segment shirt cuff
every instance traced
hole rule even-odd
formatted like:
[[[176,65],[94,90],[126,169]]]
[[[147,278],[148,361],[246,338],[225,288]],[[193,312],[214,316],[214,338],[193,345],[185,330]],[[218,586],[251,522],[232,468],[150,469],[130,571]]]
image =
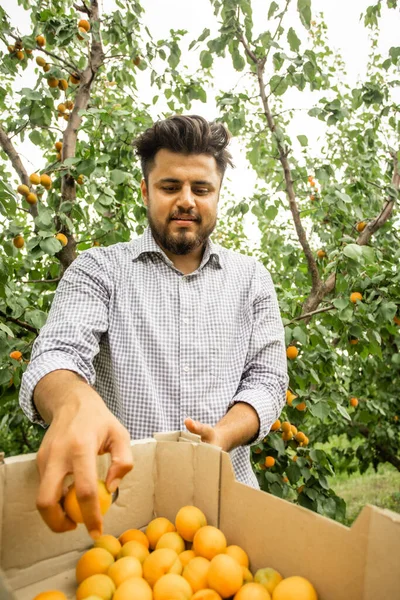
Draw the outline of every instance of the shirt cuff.
[[[235,404],[239,402],[243,402],[250,405],[257,413],[260,424],[258,433],[256,438],[251,439],[246,445],[253,445],[262,441],[270,431],[271,426],[278,418],[285,404],[285,398],[283,397],[281,402],[278,402],[276,396],[264,390],[248,389],[240,392],[234,397],[229,407],[230,408]]]
[[[67,370],[75,372],[83,378],[86,382],[90,384],[85,374],[76,364],[72,359],[68,358],[62,353],[55,352],[39,358],[30,363],[27,370],[24,373],[21,380],[21,385],[19,395],[19,404],[25,414],[31,422],[36,423],[44,427],[48,426],[37,410],[33,401],[33,395],[35,387],[44,376],[56,370]]]

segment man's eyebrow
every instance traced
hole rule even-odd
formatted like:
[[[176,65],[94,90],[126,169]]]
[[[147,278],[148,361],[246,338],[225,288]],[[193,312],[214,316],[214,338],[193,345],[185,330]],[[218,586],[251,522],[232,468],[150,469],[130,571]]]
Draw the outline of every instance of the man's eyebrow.
[[[178,179],[172,178],[163,178],[158,181],[158,183],[182,183],[182,181]],[[191,183],[194,183],[192,184],[213,186],[212,182],[205,180],[196,180]]]

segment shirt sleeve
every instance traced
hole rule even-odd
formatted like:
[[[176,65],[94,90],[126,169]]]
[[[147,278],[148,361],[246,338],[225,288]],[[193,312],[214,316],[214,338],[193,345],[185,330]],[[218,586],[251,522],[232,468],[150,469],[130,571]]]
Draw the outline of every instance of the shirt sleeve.
[[[251,445],[257,443],[267,435],[273,422],[277,420],[285,404],[285,397],[288,384],[287,363],[284,338],[284,330],[281,318],[275,290],[270,274],[261,263],[257,262],[253,282],[253,327],[246,362],[238,389],[230,405],[231,408],[236,402],[245,402],[255,409],[259,417],[260,427],[256,438],[250,441]]]
[[[53,371],[63,369],[74,371],[91,385],[95,383],[95,371],[93,365],[93,359],[99,351],[99,344],[102,334],[108,330],[108,310],[111,285],[102,249],[91,249],[78,256],[65,272],[57,288],[46,323],[41,330],[33,345],[30,362],[22,378],[19,396],[20,406],[31,421],[45,426],[45,423],[39,414],[33,402],[33,393],[37,384],[44,376]]]

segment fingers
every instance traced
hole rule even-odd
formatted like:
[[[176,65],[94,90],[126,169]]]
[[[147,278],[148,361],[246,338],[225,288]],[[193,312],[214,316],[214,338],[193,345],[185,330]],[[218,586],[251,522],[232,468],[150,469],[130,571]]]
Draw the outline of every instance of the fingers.
[[[60,503],[63,493],[65,471],[61,470],[59,464],[49,462],[44,471],[42,465],[39,471],[41,480],[36,501],[36,505],[45,523],[55,532],[61,532],[70,531],[76,528],[76,523],[69,519],[65,513]]]
[[[211,442],[213,438],[213,428],[209,425],[201,423],[190,418],[186,418],[184,422],[185,426],[190,432],[201,436],[201,440],[204,442]]]
[[[133,467],[133,461],[129,432],[123,427],[122,432],[118,431],[110,440],[108,446],[108,450],[111,454],[111,459],[112,461],[107,475],[106,484],[107,488],[111,493],[115,491],[119,485],[122,479]]]
[[[97,467],[96,460],[97,452],[95,448],[92,449],[82,444],[81,448],[76,448],[72,458],[72,462],[75,485],[76,496],[82,513],[84,523],[86,526],[91,537],[95,539],[101,535],[103,530],[103,521],[100,508]]]

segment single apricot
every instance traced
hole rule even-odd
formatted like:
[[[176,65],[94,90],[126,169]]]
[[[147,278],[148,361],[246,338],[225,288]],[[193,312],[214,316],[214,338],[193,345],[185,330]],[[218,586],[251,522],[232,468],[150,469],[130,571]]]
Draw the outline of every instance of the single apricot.
[[[183,568],[196,556],[193,550],[185,550],[185,551],[179,554],[179,559],[181,563]]]
[[[167,532],[161,536],[156,545],[156,549],[163,548],[171,548],[176,551],[178,555],[185,550],[185,541],[178,532]]]
[[[53,77],[49,77],[48,82],[48,84],[50,88],[54,88],[58,87],[59,81],[57,78]]]
[[[360,221],[362,222],[357,223],[356,227],[357,231],[361,233],[365,228],[367,224],[365,221]]]
[[[40,175],[36,174],[38,173],[34,173],[29,176],[29,178],[31,183],[35,185],[39,185],[40,183]]]
[[[286,421],[282,423],[281,428],[283,432],[287,433],[291,431],[291,423],[288,421]]]
[[[122,582],[132,577],[142,577],[143,570],[141,562],[136,558],[132,556],[126,556],[117,560],[112,564],[109,567],[106,573],[114,582],[117,589],[120,586]]]
[[[109,552],[115,558],[121,549],[121,545],[118,539],[114,536],[107,534],[102,535],[94,541],[94,547],[99,548],[103,548]]]
[[[276,430],[280,429],[281,425],[281,422],[278,418],[272,425],[270,430],[272,431],[276,431]]]
[[[153,600],[153,595],[152,590],[148,583],[144,579],[140,577],[132,577],[122,582],[115,592],[113,596],[113,600]]]
[[[311,583],[305,578],[298,576],[291,576],[282,580],[276,587],[273,592],[273,600],[318,600],[317,594]]]
[[[275,458],[271,456],[267,456],[264,463],[267,468],[270,468],[274,466],[275,464]]]
[[[114,557],[108,551],[103,548],[92,548],[81,556],[76,565],[76,580],[78,584],[89,577],[96,574],[106,574],[109,568],[114,562]]]
[[[17,249],[21,249],[24,246],[25,242],[23,236],[22,236],[19,234],[13,238],[13,244]]]
[[[21,352],[16,350],[17,351],[13,351],[9,354],[10,358],[14,359],[15,360],[21,360],[22,356],[22,354]]]
[[[90,31],[90,24],[87,20],[83,19],[81,19],[78,23],[78,28],[83,28],[86,32]]]
[[[286,401],[289,406],[293,406],[292,405],[293,400],[297,398],[297,395],[292,393],[290,390],[287,390],[286,393]]]
[[[254,576],[254,581],[262,585],[270,593],[268,594],[273,594],[274,589],[280,582],[283,578],[281,574],[276,570],[270,567],[266,567],[257,570]]]
[[[84,600],[91,596],[97,596],[104,600],[111,600],[116,589],[113,580],[108,575],[102,574],[96,574],[89,577],[80,583],[76,592],[76,600]]]
[[[153,590],[153,600],[189,600],[192,598],[193,592],[189,583],[181,576],[177,574],[170,573],[162,576],[155,584]]]
[[[243,573],[242,568],[235,559],[225,554],[218,554],[212,558],[207,578],[208,586],[218,592],[222,598],[227,598],[236,594],[243,584]]]
[[[67,90],[69,86],[67,80],[65,79],[60,79],[58,85],[59,89],[66,91]]]
[[[45,174],[43,174],[40,176],[41,184],[45,187],[49,187],[52,185],[52,181],[49,175]]]
[[[286,351],[287,357],[288,359],[292,360],[296,359],[299,353],[299,351],[296,347],[292,345],[293,346],[289,346]]]
[[[359,402],[357,398],[356,397],[352,397],[350,400],[350,405],[355,408],[356,407],[358,406]]]
[[[41,47],[43,47],[45,44],[45,39],[43,35],[38,35],[36,38],[36,43]]]
[[[38,199],[37,195],[31,192],[26,196],[26,200],[29,204],[33,205],[37,204],[38,200]]]
[[[350,294],[350,301],[353,303],[357,303],[357,301],[362,301],[362,294],[359,292],[354,292]]]
[[[199,529],[207,524],[207,520],[205,514],[198,508],[194,506],[183,506],[178,512],[175,519],[175,526],[177,531],[185,541],[193,541],[194,536]]]
[[[149,545],[151,549],[155,548],[157,543],[160,538],[164,533],[176,531],[174,524],[168,519],[164,517],[157,517],[150,522],[147,527],[145,533],[149,541]]]
[[[147,547],[136,540],[132,540],[123,545],[116,558],[121,558],[125,556],[132,556],[138,559],[142,564],[149,555],[149,551]]]
[[[161,549],[155,550],[143,561],[143,578],[153,587],[157,580],[163,575],[168,573],[181,574],[182,572],[182,565],[176,552],[169,548],[163,548]]]
[[[251,582],[241,587],[235,595],[233,600],[271,600],[271,596],[264,586],[255,582]]]
[[[149,546],[149,541],[145,533],[138,529],[130,529],[125,531],[120,535],[118,539],[122,546],[130,541],[136,541],[144,545],[148,550]]]
[[[193,591],[193,593],[207,587],[207,576],[210,566],[210,561],[203,557],[197,556],[187,564],[183,570],[182,575],[189,583]]]
[[[225,553],[235,559],[239,564],[248,568],[249,566],[249,558],[246,552],[240,546],[236,545],[229,545],[226,549]]]
[[[306,403],[304,401],[296,405],[296,410],[301,411],[305,411],[307,407]]]
[[[28,186],[23,184],[21,186],[20,184],[17,188],[18,193],[24,196],[28,196],[28,195],[30,192],[30,190]]]
[[[213,526],[207,525],[200,528],[196,533],[193,539],[193,546],[192,548],[197,556],[201,556],[210,560],[214,558],[218,554],[225,552],[227,545],[226,537],[221,530]]]
[[[69,518],[76,523],[83,523],[83,517],[76,494],[75,483],[70,488],[64,500],[64,509]],[[104,481],[97,481],[98,487],[98,497],[100,505],[100,509],[102,516],[106,513],[110,507],[112,502],[112,495],[107,489]]]
[[[242,566],[243,582],[243,584],[245,584],[253,581],[253,575],[250,570],[249,568]]]

